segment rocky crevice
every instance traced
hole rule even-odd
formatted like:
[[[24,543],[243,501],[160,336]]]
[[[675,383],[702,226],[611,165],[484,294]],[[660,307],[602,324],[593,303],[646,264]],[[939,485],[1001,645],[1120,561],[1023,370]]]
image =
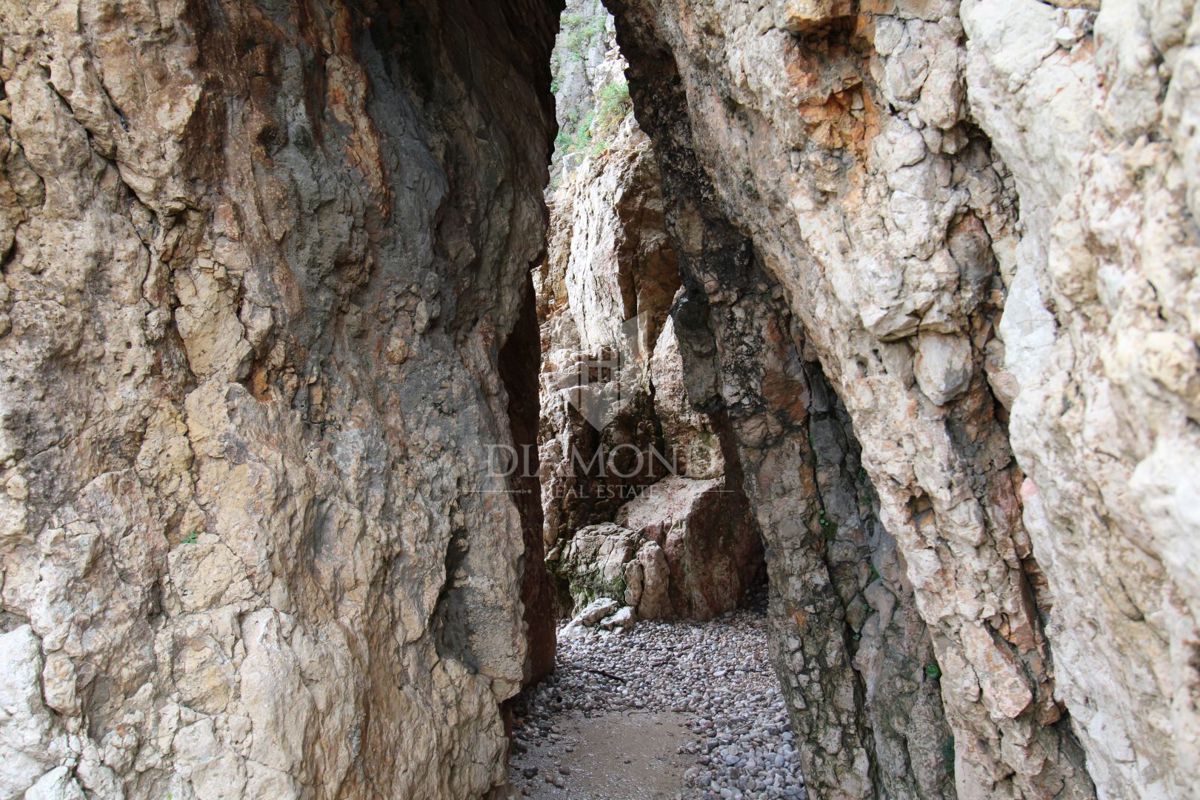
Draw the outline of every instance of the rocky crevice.
[[[476,797],[504,780],[502,703],[550,663],[539,549],[588,524],[681,531],[695,513],[629,526],[628,503],[544,509],[545,514],[508,493],[530,481],[490,470],[489,447],[532,443],[533,332],[526,274],[545,248],[554,2],[80,0],[0,6],[0,368],[0,598],[0,796],[263,797]],[[571,218],[605,220],[622,238],[583,248],[618,263],[601,317],[623,321],[649,308],[631,378],[638,398],[607,444],[718,440],[721,470],[683,477],[741,490],[732,516],[762,536],[771,577],[770,644],[813,797],[1185,798],[1200,781],[1200,680],[1197,676],[1200,343],[1197,13],[1191,2],[1108,2],[610,0],[642,143],[626,151],[608,145],[639,136],[621,114],[568,132],[593,178],[638,186],[623,218],[602,185],[575,194]],[[541,340],[595,359],[612,333],[551,304]],[[587,224],[552,230],[539,292],[570,275],[554,248],[589,241]],[[588,81],[611,52],[607,25],[580,50]],[[540,424],[584,442],[580,421],[544,405]],[[626,106],[621,88],[587,98],[594,108]]]
[[[664,226],[661,178],[647,140],[632,117],[612,20],[597,0],[577,0],[567,5],[552,62],[560,126],[555,159],[558,171],[548,194],[551,218],[547,257],[536,273],[543,348],[541,449],[548,563],[561,583],[564,605],[574,613],[600,598],[626,606],[621,619],[709,618],[736,607],[762,570],[762,546],[742,489],[735,454],[723,450],[720,420],[694,408],[684,388],[684,369],[669,312],[681,285],[677,257]]]
[[[663,225],[660,178],[646,139],[627,112],[611,141],[562,172],[561,183],[551,194],[551,231],[547,258],[536,274],[543,336],[541,449],[548,563],[561,582],[564,605],[577,612],[599,597],[614,599],[642,619],[683,618],[707,619],[737,606],[762,569],[761,543],[735,470],[722,448],[718,420],[693,408],[683,387],[683,368],[668,311],[679,288],[679,267]],[[603,86],[584,98],[604,95]]]
[[[534,683],[553,672],[556,634],[557,603],[551,578],[544,566],[543,521],[537,445],[540,413],[538,375],[531,365],[539,363],[541,349],[534,288],[531,275],[526,282],[517,323],[499,354],[499,373],[508,398],[509,421],[516,461],[508,486],[520,513],[524,546],[520,573],[522,577],[521,602],[528,648],[524,678],[525,684]]]

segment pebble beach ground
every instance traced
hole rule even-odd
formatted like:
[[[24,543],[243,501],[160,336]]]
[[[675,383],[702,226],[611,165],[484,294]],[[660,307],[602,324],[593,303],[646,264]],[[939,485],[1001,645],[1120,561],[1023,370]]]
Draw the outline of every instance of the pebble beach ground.
[[[779,686],[767,658],[765,611],[759,607],[737,611],[709,622],[640,622],[629,631],[609,632],[591,629],[560,638],[556,674],[517,699],[515,707],[514,742],[510,768],[511,796],[581,800],[760,798],[804,799],[803,782]]]

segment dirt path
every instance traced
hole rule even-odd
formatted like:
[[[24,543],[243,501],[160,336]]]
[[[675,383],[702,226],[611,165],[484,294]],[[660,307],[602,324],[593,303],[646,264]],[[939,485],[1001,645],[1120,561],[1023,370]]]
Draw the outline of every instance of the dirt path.
[[[523,796],[550,800],[588,798],[595,800],[669,800],[679,794],[685,768],[693,761],[678,750],[694,737],[686,727],[687,715],[673,712],[612,712],[589,717],[573,711],[559,719],[554,726],[560,737],[543,747],[536,747],[519,760],[519,785],[529,791]]]
[[[767,663],[765,617],[761,611],[741,611],[707,623],[639,623],[628,633],[589,632],[561,640],[556,674],[518,699],[510,773],[510,797],[582,800],[748,800],[752,798],[803,800],[805,793],[779,687]]]

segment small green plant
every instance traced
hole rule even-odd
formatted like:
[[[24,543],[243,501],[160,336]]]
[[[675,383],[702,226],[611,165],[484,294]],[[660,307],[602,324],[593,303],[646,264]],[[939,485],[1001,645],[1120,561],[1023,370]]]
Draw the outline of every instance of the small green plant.
[[[597,105],[592,125],[593,137],[608,137],[615,133],[623,120],[632,109],[632,105],[629,89],[627,82],[622,80],[607,84],[600,89],[597,95]]]
[[[628,84],[622,80],[604,85],[597,93],[594,107],[581,116],[576,112],[567,115],[555,139],[556,159],[581,154],[598,156],[607,150],[624,120],[632,110]]]
[[[569,116],[558,132],[555,143],[556,152],[561,152],[564,156],[590,149],[591,141],[591,129],[594,112],[589,111],[582,120]]]
[[[823,535],[827,541],[833,541],[836,537],[838,529],[836,523],[829,519],[826,514],[823,508],[819,514],[819,524]]]
[[[940,679],[942,674],[939,666],[935,663],[932,663],[925,665],[924,670],[926,676],[934,680]]]
[[[580,61],[584,60],[593,40],[604,33],[606,22],[605,17],[601,15],[591,17],[579,14],[564,14],[561,20],[561,26],[565,35],[564,42],[564,49],[571,58]]]
[[[194,530],[182,540],[182,544],[195,544],[198,538],[199,532],[198,530]]]

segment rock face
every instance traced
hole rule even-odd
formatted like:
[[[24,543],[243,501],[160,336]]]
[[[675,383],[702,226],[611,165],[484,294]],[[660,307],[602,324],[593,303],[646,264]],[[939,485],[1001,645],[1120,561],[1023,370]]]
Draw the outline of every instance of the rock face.
[[[1191,4],[1107,3],[1097,17],[1085,2],[762,3],[613,1],[638,120],[656,146],[686,291],[674,314],[693,401],[734,414],[759,402],[731,379],[732,365],[754,362],[726,350],[737,324],[780,296],[845,409],[912,593],[874,596],[873,608],[919,616],[928,627],[938,663],[930,665],[953,737],[954,780],[959,797],[1186,796],[1197,783],[1197,666],[1186,654],[1196,650],[1197,562],[1187,554],[1194,541],[1197,349],[1196,229],[1195,20]],[[789,623],[776,609],[774,647],[798,640],[800,657],[780,669],[785,683],[831,672],[825,704],[847,711],[806,731],[805,774],[816,797],[929,796],[894,779],[895,751],[869,745],[891,696],[867,692],[864,705],[845,693],[860,683],[837,679],[847,661],[864,668],[872,659],[852,636],[836,659],[808,639],[811,614]],[[809,583],[793,590],[822,620],[851,618],[855,598]],[[773,586],[820,572],[801,563],[780,573],[771,541],[803,542],[803,532],[771,534],[762,498],[750,493],[767,539]],[[823,712],[793,696],[793,721],[800,729]],[[919,660],[902,679],[920,682]],[[748,433],[774,433],[763,418]]]
[[[735,607],[762,568],[762,548],[735,467],[726,466],[717,421],[693,408],[684,386],[684,366],[668,311],[680,287],[679,266],[663,225],[661,179],[647,140],[624,105],[608,108],[605,99],[623,86],[623,64],[611,36],[611,20],[597,2],[573,2],[567,7],[555,54],[558,113],[565,130],[577,120],[591,120],[564,148],[561,132],[559,185],[550,195],[551,219],[547,258],[535,275],[543,345],[541,450],[546,547],[569,604],[578,611],[599,596],[625,600],[643,618],[708,618]],[[589,30],[597,33],[586,47],[578,41]],[[607,53],[607,61],[594,62],[595,53]]]
[[[526,387],[522,409],[505,390],[536,382],[537,331],[525,275],[542,248],[544,184],[552,130],[548,63],[555,22],[553,3],[283,3],[84,0],[3,4],[0,119],[0,249],[4,262],[0,353],[4,391],[0,516],[3,610],[0,638],[0,797],[204,798],[471,797],[503,780],[506,743],[498,705],[553,658],[553,614],[525,616],[519,597],[538,597],[542,557],[537,503],[521,511],[487,467],[487,445],[534,441],[537,397]],[[534,353],[514,360],[501,381],[501,348]]]
[[[729,610],[741,600],[762,567],[762,549],[757,528],[747,514],[747,505],[740,491],[734,491],[725,479],[697,479],[673,474],[648,487],[619,510],[616,522],[640,533],[645,543],[637,554],[642,570],[628,583],[631,587],[640,582],[643,590],[626,595],[626,602],[637,606],[642,617],[676,617],[706,619]],[[669,614],[652,614],[650,602],[665,593]],[[667,584],[655,579],[655,561],[667,566]]]
[[[635,609],[640,619],[708,619],[736,607],[761,571],[763,556],[757,528],[746,515],[744,497],[730,490],[723,479],[700,480],[670,475],[649,486],[617,511],[617,521],[589,525],[573,532],[557,545],[550,559],[555,572],[564,580],[574,608],[581,608],[596,598],[617,598]]]
[[[1003,340],[1003,365],[993,372],[1016,386],[1010,427],[1013,450],[1027,476],[1022,485],[1025,523],[1050,587],[1049,615],[1059,695],[1069,709],[1099,793],[1106,797],[1186,796],[1200,784],[1200,559],[1200,468],[1200,281],[1195,267],[1200,251],[1196,221],[1200,205],[1200,14],[1192,4],[1105,3],[1099,14],[1060,12],[1029,1],[1000,18],[984,3],[964,2],[961,14],[968,38],[966,74],[972,88],[970,108],[1013,174],[1025,224],[999,333]],[[1015,125],[1031,133],[1011,135]]]
[[[1200,782],[1200,231],[1200,14],[1192,0],[770,0],[608,0],[616,24],[595,26],[596,0],[571,0],[577,62],[559,92],[587,114],[559,108],[560,191],[545,244],[554,2],[514,0],[247,2],[243,0],[38,0],[0,4],[0,400],[0,797],[475,798],[504,779],[502,702],[552,664],[552,594],[539,567],[547,540],[565,554],[579,529],[600,536],[604,574],[641,613],[708,613],[741,577],[710,558],[763,544],[771,580],[770,645],[813,798],[1185,798]],[[627,444],[615,475],[564,472],[573,448],[587,457]],[[688,453],[669,480],[633,456],[671,442]],[[534,502],[533,472],[550,488],[605,488],[586,502]],[[544,410],[531,401],[540,320]],[[627,84],[614,76],[613,29],[628,63]],[[515,470],[495,469],[495,445],[518,453]],[[730,535],[734,543],[693,551],[687,541]]]

